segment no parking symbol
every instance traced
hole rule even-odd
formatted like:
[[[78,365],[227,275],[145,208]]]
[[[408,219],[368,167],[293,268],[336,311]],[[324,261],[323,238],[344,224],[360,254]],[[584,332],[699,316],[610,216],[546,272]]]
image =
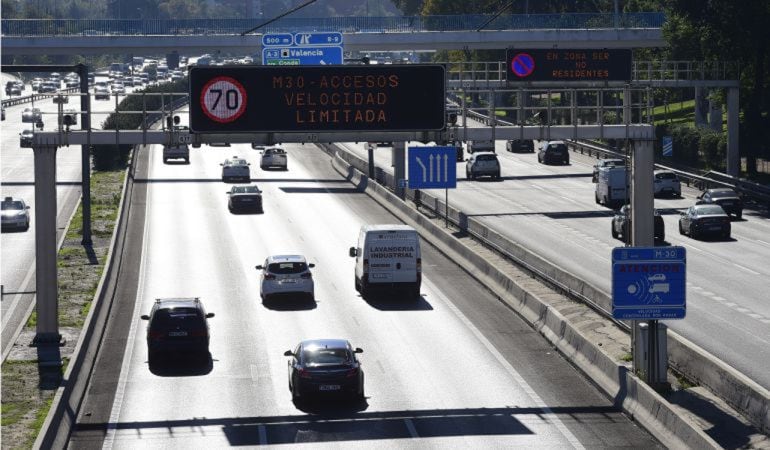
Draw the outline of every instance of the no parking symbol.
[[[529,76],[534,71],[535,67],[535,63],[534,59],[530,54],[526,53],[517,53],[511,60],[511,69],[514,74],[519,77],[522,78]]]

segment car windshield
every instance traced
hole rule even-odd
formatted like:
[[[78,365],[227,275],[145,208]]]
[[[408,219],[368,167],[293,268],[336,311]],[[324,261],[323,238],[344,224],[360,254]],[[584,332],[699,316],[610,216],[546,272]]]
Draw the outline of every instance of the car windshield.
[[[497,161],[497,159],[495,155],[479,155],[477,158],[478,161]]]
[[[736,197],[737,195],[734,191],[730,190],[719,190],[717,191],[712,191],[711,194],[711,198],[715,198]]]
[[[282,149],[267,149],[265,152],[266,155],[277,154],[283,154],[286,152]]]
[[[696,210],[697,215],[708,215],[721,214],[725,214],[723,209],[717,205],[700,205]]]
[[[655,178],[658,179],[675,179],[677,178],[676,174],[675,174],[671,172],[663,172],[655,174]]]
[[[260,191],[257,186],[237,186],[232,188],[232,193],[247,193],[251,194],[260,193]]]
[[[603,166],[610,167],[622,166],[626,164],[623,160],[615,159],[611,159],[609,160],[604,160],[602,163]]]
[[[304,262],[283,262],[279,263],[272,263],[268,265],[268,272],[275,274],[294,274],[301,273],[307,270],[307,264]]]
[[[8,210],[21,210],[23,209],[23,205],[21,201],[3,201],[2,204],[2,209],[3,211]]]
[[[303,351],[303,358],[306,365],[345,364],[350,363],[352,359],[351,354],[346,348],[323,348],[313,347]]]
[[[245,160],[241,159],[237,159],[233,160],[230,160],[226,161],[226,165],[238,166],[241,165],[247,165],[247,163]]]
[[[154,314],[152,327],[164,329],[181,326],[187,328],[203,326],[203,320],[202,316],[196,308],[180,307],[181,308],[165,309],[160,309]]]

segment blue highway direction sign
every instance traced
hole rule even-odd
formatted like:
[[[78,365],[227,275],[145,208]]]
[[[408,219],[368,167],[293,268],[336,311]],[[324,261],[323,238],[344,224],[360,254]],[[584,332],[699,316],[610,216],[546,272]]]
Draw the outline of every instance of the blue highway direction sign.
[[[683,319],[686,314],[686,252],[684,247],[671,246],[669,247],[624,247],[614,248],[612,252],[612,308],[613,318],[623,320]]]
[[[421,147],[408,147],[408,167],[409,171],[408,186],[411,189],[433,189],[456,188],[456,148],[449,146],[421,146]]]
[[[264,34],[262,37],[262,47],[286,46],[292,46],[294,42],[294,36],[289,33],[279,33],[277,34]]]
[[[294,46],[320,46],[325,45],[338,46],[342,45],[343,39],[342,33],[336,32],[319,32],[315,33],[298,33],[294,34]]]
[[[262,53],[263,65],[340,65],[343,61],[343,54],[342,47],[336,46],[321,46],[317,47],[285,47],[281,48],[275,47],[264,48]]]

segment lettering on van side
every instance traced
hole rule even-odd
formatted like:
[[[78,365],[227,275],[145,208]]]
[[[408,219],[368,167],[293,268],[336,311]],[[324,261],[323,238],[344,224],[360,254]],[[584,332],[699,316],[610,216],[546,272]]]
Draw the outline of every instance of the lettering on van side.
[[[412,258],[415,250],[413,246],[375,246],[370,249],[369,257],[373,259],[376,258]]]

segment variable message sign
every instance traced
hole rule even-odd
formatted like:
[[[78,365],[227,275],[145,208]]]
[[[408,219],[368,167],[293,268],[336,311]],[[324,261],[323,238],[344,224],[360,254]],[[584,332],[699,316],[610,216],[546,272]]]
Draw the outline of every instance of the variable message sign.
[[[521,81],[551,81],[566,82],[589,81],[631,81],[632,56],[631,49],[508,49],[506,58],[507,74],[507,80],[512,82]]]
[[[612,312],[615,319],[630,320],[683,319],[686,313],[686,252],[684,247],[670,246],[668,247],[626,247],[614,248],[612,252]]]
[[[190,106],[190,128],[193,133],[293,132],[305,131],[324,132],[347,131],[426,131],[444,129],[446,120],[445,99],[445,71],[442,65],[385,65],[375,66],[196,66],[190,69]]]

